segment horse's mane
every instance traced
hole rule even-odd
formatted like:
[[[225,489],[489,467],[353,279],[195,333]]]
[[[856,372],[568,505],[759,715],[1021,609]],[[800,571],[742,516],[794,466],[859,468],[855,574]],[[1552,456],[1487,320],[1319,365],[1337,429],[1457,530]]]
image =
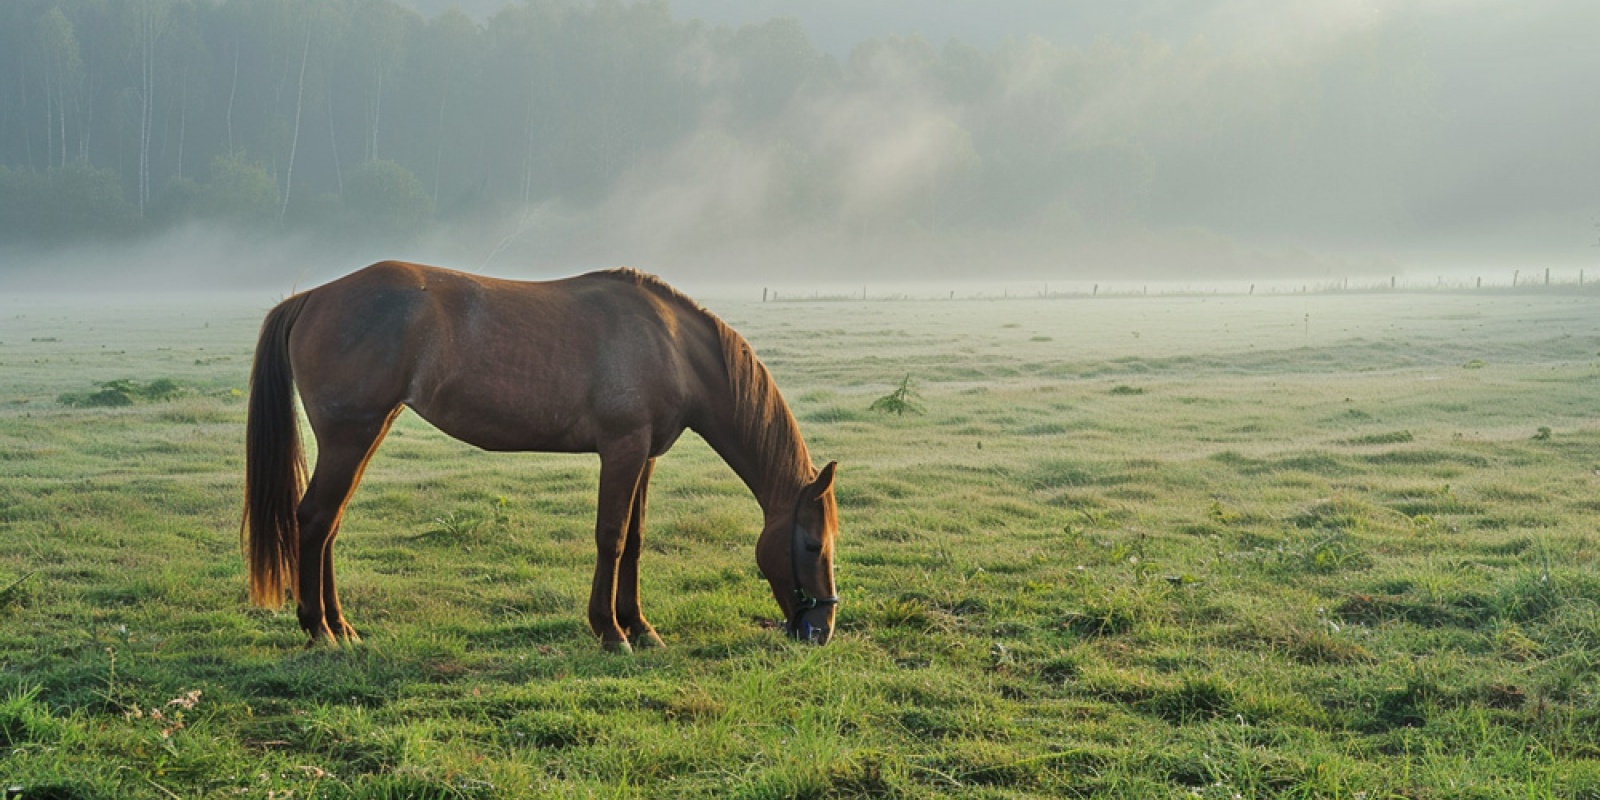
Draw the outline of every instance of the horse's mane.
[[[627,267],[621,267],[595,272],[594,276],[630,283],[668,300],[674,304],[691,310],[712,319],[716,319],[715,315],[705,309],[692,299],[656,275]]]
[[[713,313],[655,275],[629,268],[619,268],[596,273],[601,276],[631,283],[705,320],[717,333],[728,378],[737,437],[754,451],[762,483],[770,487],[783,486],[786,482],[810,480],[814,468],[797,424],[770,373],[747,340]]]

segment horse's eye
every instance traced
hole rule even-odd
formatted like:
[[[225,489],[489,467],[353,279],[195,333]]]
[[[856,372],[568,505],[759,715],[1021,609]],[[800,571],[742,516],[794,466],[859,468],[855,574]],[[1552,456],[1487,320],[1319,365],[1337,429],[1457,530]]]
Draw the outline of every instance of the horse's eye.
[[[822,549],[822,545],[819,543],[814,544],[812,543],[805,543],[805,551],[812,553],[820,553]]]

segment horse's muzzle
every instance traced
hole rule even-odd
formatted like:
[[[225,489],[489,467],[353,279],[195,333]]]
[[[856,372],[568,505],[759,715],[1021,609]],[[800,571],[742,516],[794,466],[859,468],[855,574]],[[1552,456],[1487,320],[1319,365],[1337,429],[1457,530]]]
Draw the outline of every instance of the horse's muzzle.
[[[820,645],[826,644],[831,640],[833,632],[833,605],[817,606],[803,611],[785,625],[789,637],[794,640]]]

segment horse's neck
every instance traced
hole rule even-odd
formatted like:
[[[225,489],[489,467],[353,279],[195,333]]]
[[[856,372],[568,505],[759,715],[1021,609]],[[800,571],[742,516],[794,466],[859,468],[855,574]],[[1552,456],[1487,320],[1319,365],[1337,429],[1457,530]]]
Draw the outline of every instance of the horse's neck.
[[[753,424],[741,424],[741,415],[750,413],[749,409],[736,408],[731,392],[725,392],[719,397],[710,398],[711,413],[707,422],[695,429],[744,482],[758,501],[767,517],[789,513],[800,488],[813,479],[815,470],[810,461],[806,446],[790,413],[780,402],[765,408],[763,418]]]

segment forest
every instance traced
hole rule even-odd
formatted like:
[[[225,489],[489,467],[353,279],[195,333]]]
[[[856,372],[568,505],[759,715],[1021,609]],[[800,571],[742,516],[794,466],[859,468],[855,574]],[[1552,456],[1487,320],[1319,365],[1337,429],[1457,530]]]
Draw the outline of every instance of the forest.
[[[836,235],[1049,232],[1059,235],[1178,224],[1230,228],[1243,221],[1325,223],[1323,212],[1359,193],[1361,215],[1393,212],[1397,194],[1367,184],[1400,181],[1412,141],[1387,134],[1409,123],[1421,85],[1411,75],[1373,68],[1407,43],[1404,35],[1372,31],[1285,64],[1200,40],[1179,46],[1145,37],[1075,48],[1021,36],[986,52],[954,40],[935,45],[912,35],[863,42],[842,58],[818,49],[797,20],[781,18],[735,29],[676,18],[665,2],[529,0],[478,21],[452,10],[427,18],[391,0],[13,0],[0,11],[0,244],[147,233],[193,220],[224,221],[244,228],[396,236],[538,209],[549,219],[619,219],[628,236],[659,249],[811,230]],[[1249,199],[1261,181],[1314,181],[1321,189],[1293,206]],[[1230,192],[1220,201],[1208,194],[1223,174]],[[1343,169],[1356,150],[1371,169]]]
[[[1346,248],[1387,253],[1456,242],[1486,258],[1494,235],[1520,236],[1510,253],[1556,244],[1588,256],[1592,142],[1600,114],[1561,91],[1597,66],[1595,51],[1570,35],[1600,15],[1583,4],[1486,8],[1478,15],[1453,15],[1431,5],[1305,23],[1308,12],[1264,11],[1184,32],[1106,34],[1058,43],[1024,32],[980,49],[955,38],[933,43],[914,33],[865,39],[844,52],[822,48],[797,18],[733,26],[688,19],[663,0],[523,0],[472,18],[454,9],[426,16],[395,0],[9,0],[0,6],[0,247],[140,236],[200,222],[277,236],[285,232],[401,243],[425,237],[544,247],[543,253],[661,266],[686,253],[797,253],[825,242],[845,273],[897,257],[946,260],[964,270],[977,260],[1099,263],[1109,270],[1162,262],[1260,275]]]

